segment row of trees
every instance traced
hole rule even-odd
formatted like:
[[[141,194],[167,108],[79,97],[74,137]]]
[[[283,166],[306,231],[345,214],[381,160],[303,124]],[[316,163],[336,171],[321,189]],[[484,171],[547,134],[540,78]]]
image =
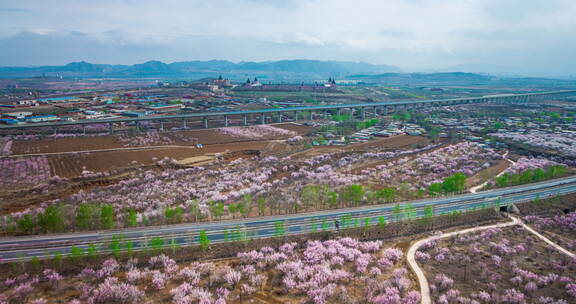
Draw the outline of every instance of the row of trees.
[[[354,184],[336,189],[332,189],[327,185],[322,185],[310,184],[303,187],[300,197],[302,204],[302,208],[306,210],[311,207],[317,210],[323,207],[334,208],[358,206],[365,201],[369,203],[387,203],[395,201],[398,196],[397,189],[391,187],[375,190],[370,187],[365,187],[359,184]]]
[[[524,184],[541,181],[549,179],[561,177],[566,174],[566,167],[562,165],[553,165],[555,166],[550,166],[545,169],[540,168],[534,169],[528,169],[523,171],[519,173],[511,174],[513,173],[505,173],[495,179],[496,187],[504,187]]]
[[[25,214],[13,223],[8,223],[8,230],[13,232],[17,229],[19,233],[31,234],[39,232],[43,233],[64,232],[68,226],[67,214],[67,208],[62,204],[57,204],[46,207],[43,212],[38,213],[34,216],[30,214]],[[106,204],[83,204],[76,209],[75,224],[78,229],[82,230],[113,229],[115,226],[115,212],[113,206]]]
[[[245,194],[239,202],[226,204],[220,201],[209,201],[207,205],[209,210],[209,215],[202,213],[200,205],[197,201],[193,201],[186,207],[178,206],[165,208],[163,214],[152,217],[147,217],[143,214],[139,214],[132,208],[117,210],[113,205],[98,203],[87,203],[81,204],[75,208],[61,203],[49,206],[37,214],[25,214],[18,218],[7,218],[9,222],[5,223],[6,231],[11,234],[28,234],[64,232],[70,230],[88,231],[93,230],[145,226],[153,224],[176,224],[186,222],[195,222],[207,218],[211,220],[220,219],[225,215],[229,215],[233,218],[249,216],[252,209],[256,206],[259,217],[266,214],[267,200],[263,195],[256,198],[249,194]]]
[[[440,183],[434,183],[429,186],[428,191],[429,195],[435,195],[444,194],[464,192],[465,188],[467,177],[464,173],[458,172],[453,175],[446,178]]]

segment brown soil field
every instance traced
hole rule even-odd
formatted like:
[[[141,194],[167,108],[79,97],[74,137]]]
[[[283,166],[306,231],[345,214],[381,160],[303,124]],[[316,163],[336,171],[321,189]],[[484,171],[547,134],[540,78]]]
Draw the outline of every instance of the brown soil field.
[[[466,184],[466,188],[469,188],[473,186],[481,184],[491,178],[495,176],[509,167],[510,163],[506,160],[502,159],[495,165],[483,170],[479,172],[467,179]]]
[[[13,154],[48,153],[55,153],[104,149],[123,148],[122,144],[113,136],[91,136],[70,138],[52,139],[43,139],[35,141],[20,141],[14,142],[13,149]],[[226,135],[219,132],[215,129],[203,129],[199,130],[179,131],[166,132],[161,134],[174,140],[173,145],[182,145],[187,146],[196,144],[196,141],[185,141],[181,139],[182,137],[189,138],[198,138],[198,143],[206,145],[245,142],[263,141],[277,139],[282,139],[282,137],[274,137],[262,138],[255,140],[244,138],[237,138]],[[297,132],[298,134],[303,135],[314,129],[303,125],[288,123],[284,124],[273,124],[274,127],[285,129]]]
[[[167,157],[177,160],[183,160],[189,158],[203,156],[207,154],[225,153],[248,150],[264,150],[268,145],[270,141],[260,141],[258,142],[241,142],[235,143],[206,145],[204,148],[176,147],[141,150],[125,150],[68,154],[52,155],[48,156],[54,174],[63,177],[69,178],[79,176],[84,165],[88,171],[99,172],[106,172],[127,167],[134,167],[144,165],[151,165],[155,163],[154,159],[159,160]]]

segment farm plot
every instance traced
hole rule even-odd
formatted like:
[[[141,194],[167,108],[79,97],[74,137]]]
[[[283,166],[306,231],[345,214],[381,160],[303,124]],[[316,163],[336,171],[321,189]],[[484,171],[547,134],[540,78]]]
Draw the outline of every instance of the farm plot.
[[[372,182],[394,187],[398,187],[404,183],[408,183],[413,190],[423,189],[427,190],[430,185],[441,182],[444,179],[458,172],[462,172],[469,177],[482,170],[490,167],[494,165],[502,158],[501,155],[492,150],[482,148],[475,144],[466,142],[437,149],[431,152],[419,154],[417,158],[411,159],[407,157],[362,170],[362,176],[366,177]],[[390,157],[389,152],[372,155],[375,157]]]
[[[162,157],[152,161],[167,165],[162,171],[153,170],[135,172],[133,177],[118,184],[96,188],[63,198],[60,202],[71,207],[71,215],[81,205],[87,202],[97,202],[110,205],[116,210],[116,227],[127,226],[126,216],[129,211],[136,212],[138,225],[165,223],[173,220],[166,217],[166,209],[177,208],[182,214],[177,221],[196,221],[202,219],[215,220],[254,216],[272,215],[391,202],[400,199],[425,196],[426,192],[417,176],[431,183],[442,177],[461,171],[471,174],[487,166],[501,155],[472,144],[462,143],[437,149],[440,145],[433,145],[419,149],[377,153],[343,152],[324,154],[305,159],[248,156],[227,162],[220,160],[206,166],[182,169],[174,168],[174,159]],[[144,157],[145,153],[158,153],[165,150],[148,151],[116,151],[101,153],[91,153],[86,156],[87,167],[81,169],[89,174],[103,174],[115,168],[117,162],[143,164],[150,161],[155,154],[149,154],[147,160],[134,160],[135,154]],[[371,169],[356,175],[349,168],[365,162],[388,160],[392,160],[383,168]],[[180,148],[184,154],[174,158],[179,160],[205,155],[210,145],[205,149]],[[383,178],[379,174],[404,174],[410,170],[409,179]],[[418,159],[406,160],[407,155],[419,153]],[[204,154],[196,154],[199,150],[203,150]],[[387,191],[375,190],[383,188]]]
[[[526,223],[530,225],[538,231],[561,246],[572,251],[576,251],[576,212],[571,212],[571,213],[545,217],[541,216],[525,216],[524,219]]]
[[[48,181],[52,175],[49,164],[48,159],[42,155],[37,157],[10,158],[0,159],[0,188],[6,188],[19,189],[37,185],[44,182]]]
[[[275,137],[290,137],[298,135],[298,133],[293,131],[288,130],[267,125],[256,125],[258,126],[240,127],[228,127],[216,129],[221,133],[236,138],[244,138],[253,139]]]
[[[121,264],[114,259],[107,260],[95,268],[86,268],[79,272],[63,275],[51,269],[44,269],[41,274],[33,276],[26,274],[6,279],[1,289],[3,298],[15,302],[24,302],[30,299],[34,303],[56,302],[77,303],[240,303],[309,303],[318,304],[348,302],[358,302],[375,304],[390,303],[417,304],[420,300],[420,295],[404,263],[403,251],[397,248],[382,248],[382,241],[364,242],[349,238],[342,238],[323,241],[311,241],[300,246],[296,243],[286,243],[278,248],[264,247],[258,250],[238,254],[236,259],[212,262],[208,261],[180,264],[166,255],[155,256],[146,261],[131,259],[126,263]]]
[[[525,134],[517,132],[495,133],[488,134],[489,135],[520,144],[527,145],[536,149],[546,151],[550,151],[556,154],[561,155],[560,159],[569,165],[573,165],[574,159],[576,156],[576,145],[573,144],[576,142],[576,137],[573,133],[565,132],[560,134],[537,130],[532,130]]]
[[[191,145],[200,144],[207,145],[282,139],[297,135],[308,133],[312,128],[295,124],[278,124],[273,126],[264,125],[260,126],[238,127],[232,127],[232,133],[228,134],[217,129],[195,130],[184,130],[165,132],[150,132],[129,134],[125,133],[116,135],[100,134],[100,136],[65,136],[46,138],[16,136],[12,144],[12,154],[49,153],[55,153],[131,147],[141,147],[161,145]],[[246,137],[240,134],[251,135]]]
[[[496,228],[475,233],[458,236],[445,240],[430,242],[416,253],[416,259],[423,267],[430,284],[430,289],[435,303],[573,303],[576,298],[576,265],[573,260],[557,251],[519,226],[501,229]]]
[[[0,137],[0,156],[7,156],[11,154],[12,154],[12,145],[13,143],[12,138],[8,137]]]

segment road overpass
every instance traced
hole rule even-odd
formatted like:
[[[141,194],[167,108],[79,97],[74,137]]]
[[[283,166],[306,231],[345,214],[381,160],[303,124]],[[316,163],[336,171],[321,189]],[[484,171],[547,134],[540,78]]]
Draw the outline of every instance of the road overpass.
[[[463,104],[495,102],[506,103],[524,103],[529,101],[554,97],[562,98],[576,94],[576,90],[564,90],[560,91],[542,92],[522,94],[509,94],[489,95],[480,97],[422,100],[412,100],[393,102],[381,102],[350,104],[341,104],[262,109],[254,110],[218,112],[208,112],[172,115],[142,117],[111,119],[101,119],[73,121],[19,124],[13,125],[0,125],[0,132],[10,130],[22,130],[38,128],[54,128],[55,133],[59,127],[70,126],[84,126],[94,124],[108,124],[111,133],[115,124],[128,123],[134,123],[138,126],[142,122],[156,122],[160,124],[160,129],[164,130],[164,122],[180,123],[183,129],[188,129],[188,120],[193,119],[202,121],[202,126],[208,129],[210,119],[216,118],[219,123],[218,127],[226,127],[230,125],[230,118],[234,116],[241,119],[241,125],[248,125],[248,116],[257,117],[258,123],[265,124],[270,122],[268,115],[277,115],[277,120],[273,122],[282,122],[284,114],[289,113],[293,115],[294,120],[305,119],[313,119],[313,113],[322,113],[324,118],[328,118],[330,112],[346,109],[357,109],[361,119],[365,119],[367,109],[371,109],[373,114],[379,112],[383,115],[400,110],[415,110],[422,107],[451,105],[456,104]],[[299,116],[303,113],[307,113],[309,117]]]
[[[237,229],[243,233],[247,233],[251,238],[267,238],[275,236],[276,224],[281,223],[287,234],[301,234],[310,233],[315,225],[319,232],[324,224],[328,230],[334,230],[333,221],[340,216],[349,216],[353,219],[361,219],[370,218],[371,225],[377,225],[380,216],[384,217],[388,223],[396,220],[393,211],[395,203],[344,209],[336,209],[317,212],[255,218],[163,226],[155,226],[108,231],[46,235],[28,237],[0,238],[0,258],[5,261],[28,260],[35,256],[42,258],[49,258],[46,252],[68,255],[72,246],[85,249],[91,244],[102,247],[101,252],[110,252],[109,245],[113,237],[121,236],[123,241],[130,241],[135,251],[148,248],[152,239],[159,236],[166,243],[173,242],[181,246],[188,246],[198,244],[199,231],[205,230],[211,242],[224,242],[224,234]],[[576,177],[565,178],[524,185],[481,192],[473,194],[466,194],[407,202],[401,202],[402,206],[411,202],[419,217],[424,216],[424,209],[428,206],[433,206],[435,214],[447,213],[455,211],[466,211],[472,209],[495,207],[496,201],[501,206],[557,195],[567,194],[576,192]]]

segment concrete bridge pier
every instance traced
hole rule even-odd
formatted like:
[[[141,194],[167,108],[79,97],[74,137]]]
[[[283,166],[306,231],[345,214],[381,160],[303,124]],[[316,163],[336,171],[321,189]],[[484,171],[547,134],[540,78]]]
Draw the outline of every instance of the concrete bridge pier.
[[[324,120],[328,119],[328,112],[326,109],[323,114],[323,118]]]
[[[164,129],[164,121],[162,120],[158,121],[160,122],[160,131],[162,131],[163,133]]]
[[[226,115],[224,115],[224,123],[225,127],[228,127],[229,123],[228,116]]]
[[[182,121],[182,127],[183,129],[187,129],[187,123],[185,117]]]
[[[86,125],[82,125],[83,133],[84,137],[86,134]]]
[[[113,123],[110,122],[108,125],[109,125],[109,134],[112,135],[113,133]]]
[[[261,120],[261,124],[265,124],[266,122],[265,114],[263,113],[262,113],[260,118]]]
[[[298,121],[299,117],[299,111],[295,111],[294,114],[294,121]]]
[[[283,119],[283,115],[282,112],[279,112],[278,115],[278,122],[281,123]]]
[[[366,115],[365,108],[363,107],[361,107],[360,110],[361,119],[364,120],[366,120]]]
[[[248,125],[247,120],[247,114],[243,114],[243,125],[246,126]]]
[[[56,135],[58,131],[58,127],[56,126],[54,126],[53,129],[53,135]]]
[[[388,106],[384,106],[383,109],[383,114],[384,116],[388,116]],[[394,107],[393,108],[394,110]]]
[[[313,120],[313,112],[311,109],[309,112],[309,120]]]
[[[204,128],[207,129],[208,127],[208,119],[209,118],[205,117],[203,119]]]

